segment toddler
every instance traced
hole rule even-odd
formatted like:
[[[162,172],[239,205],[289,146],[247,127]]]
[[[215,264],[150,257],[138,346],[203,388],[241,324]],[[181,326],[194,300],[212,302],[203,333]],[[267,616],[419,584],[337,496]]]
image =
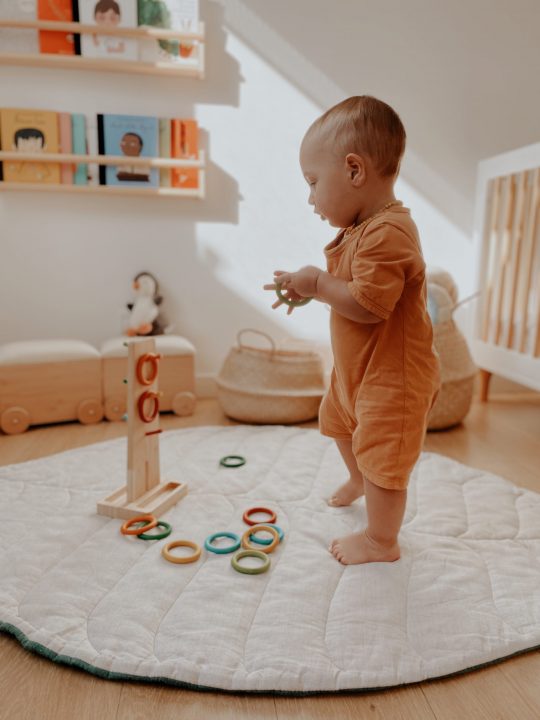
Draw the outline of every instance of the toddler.
[[[370,96],[352,97],[331,108],[312,124],[301,143],[300,164],[310,190],[309,203],[323,220],[340,229],[335,239],[324,249],[328,271],[310,265],[295,272],[274,271],[274,283],[263,287],[274,291],[278,282],[285,297],[293,302],[309,296],[331,306],[330,327],[334,363],[330,385],[318,413],[321,434],[334,438],[351,476],[327,502],[333,507],[346,506],[365,494],[368,523],[365,531],[332,540],[329,550],[342,564],[396,561],[400,556],[398,536],[405,510],[408,479],[421,451],[429,413],[439,388],[439,363],[432,344],[432,329],[426,306],[425,267],[417,229],[408,210],[395,198],[394,187],[405,146],[406,133],[399,117],[389,105]],[[284,302],[278,299],[271,307],[278,308]]]

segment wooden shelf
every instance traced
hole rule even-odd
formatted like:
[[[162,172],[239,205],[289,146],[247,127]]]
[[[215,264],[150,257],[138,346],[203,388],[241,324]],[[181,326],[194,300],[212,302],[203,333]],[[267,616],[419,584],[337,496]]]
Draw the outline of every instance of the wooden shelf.
[[[199,151],[199,159],[140,157],[101,155],[58,153],[25,153],[14,151],[0,151],[0,161],[13,161],[18,163],[29,162],[47,163],[78,164],[120,165],[128,164],[135,166],[162,168],[204,168],[205,162],[205,156],[204,151]]]
[[[71,22],[6,20],[0,18],[0,28],[4,27],[71,32],[75,34],[94,34],[133,38],[143,40],[171,39],[197,43],[197,55],[195,60],[184,58],[178,62],[159,61],[154,63],[126,60],[88,57],[77,55],[0,53],[0,65],[39,67],[50,67],[55,68],[142,74],[151,74],[203,78],[205,65],[204,24],[199,22],[199,33],[193,33],[143,26],[135,28],[103,28],[93,25]]]
[[[198,189],[189,189],[169,187],[148,188],[140,187],[85,185],[42,184],[26,183],[0,182],[0,191],[63,192],[79,194],[89,193],[91,194],[140,196],[153,197],[176,197],[202,199],[204,196],[204,179]]]

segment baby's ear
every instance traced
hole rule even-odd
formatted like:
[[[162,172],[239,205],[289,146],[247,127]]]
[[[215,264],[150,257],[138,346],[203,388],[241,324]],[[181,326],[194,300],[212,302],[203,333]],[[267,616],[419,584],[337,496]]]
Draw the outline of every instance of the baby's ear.
[[[360,186],[364,183],[366,176],[366,167],[364,158],[356,153],[348,153],[345,159],[347,174],[353,185]]]

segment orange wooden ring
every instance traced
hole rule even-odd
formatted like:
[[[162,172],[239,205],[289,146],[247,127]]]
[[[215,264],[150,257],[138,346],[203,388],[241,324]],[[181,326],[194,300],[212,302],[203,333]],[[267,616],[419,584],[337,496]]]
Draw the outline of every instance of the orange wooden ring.
[[[145,423],[151,423],[155,419],[158,414],[159,410],[159,394],[155,392],[149,391],[145,391],[140,395],[138,402],[138,411],[140,419]],[[146,400],[152,400],[153,404],[152,411],[150,415],[145,415],[144,407]]]
[[[158,522],[154,516],[150,514],[146,514],[131,519],[127,521],[122,525],[121,530],[122,534],[129,535],[140,535],[157,526]],[[139,522],[146,522],[149,524],[139,527],[130,529],[130,526]]]
[[[197,543],[187,540],[176,540],[178,541],[173,541],[165,545],[162,549],[162,556],[171,563],[182,564],[192,563],[198,560],[201,554],[201,548]],[[191,548],[195,551],[192,555],[184,556],[176,556],[170,553],[170,550],[175,547],[187,547]]]
[[[136,368],[136,375],[139,383],[146,386],[151,385],[156,380],[158,373],[158,362],[161,357],[161,354],[148,353],[144,353],[138,360]],[[151,370],[150,375],[146,377],[143,369],[146,362],[151,364]]]
[[[266,521],[269,523],[275,523],[277,518],[275,512],[269,509],[262,507],[255,507],[245,511],[243,518],[244,522],[249,525],[255,525],[259,524],[259,521],[252,520],[249,516],[258,512],[262,512],[267,514],[271,517]]]
[[[271,553],[279,543],[280,540],[278,531],[272,526],[261,524],[256,524],[244,532],[241,543],[243,548],[249,550],[259,550],[267,554]],[[273,540],[269,545],[259,546],[256,547],[250,543],[250,536],[255,533],[263,530],[273,534]]]

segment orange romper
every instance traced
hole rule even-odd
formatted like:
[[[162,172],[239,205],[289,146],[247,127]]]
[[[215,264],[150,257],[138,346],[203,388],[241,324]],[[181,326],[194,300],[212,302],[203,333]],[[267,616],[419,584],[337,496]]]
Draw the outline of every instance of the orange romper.
[[[347,280],[349,290],[358,303],[383,320],[377,323],[361,323],[346,318],[331,309],[330,325],[334,364],[330,386],[321,404],[319,417],[320,433],[335,438],[352,439],[352,448],[360,470],[371,482],[386,489],[404,489],[422,448],[429,414],[440,384],[438,358],[433,346],[432,325],[427,311],[425,269],[417,228],[408,210],[399,203],[378,214],[363,225],[342,230],[325,249],[328,271],[333,276]]]

